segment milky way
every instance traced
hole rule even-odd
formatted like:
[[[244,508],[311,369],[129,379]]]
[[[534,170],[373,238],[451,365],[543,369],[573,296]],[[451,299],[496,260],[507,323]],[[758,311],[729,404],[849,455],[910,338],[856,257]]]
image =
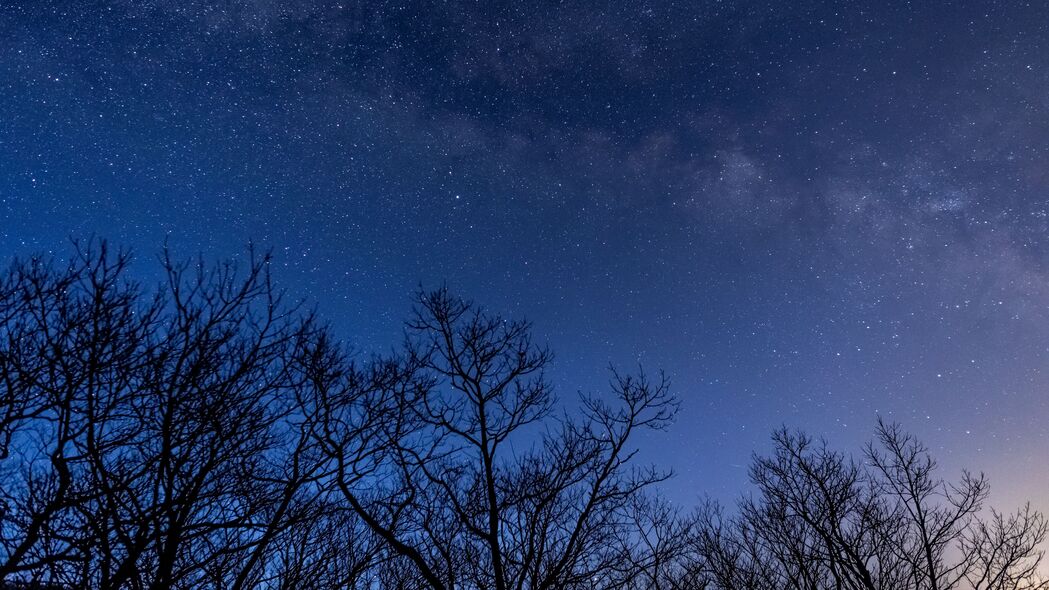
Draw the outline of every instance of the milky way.
[[[868,437],[879,413],[923,437],[949,469],[985,470],[1005,506],[1027,497],[1049,509],[1049,373],[1049,43],[1049,7],[1040,2],[649,2],[377,3],[256,0],[141,2],[0,2],[0,253],[65,252],[68,238],[95,235],[135,248],[144,277],[165,239],[178,252],[228,258],[250,241],[275,251],[280,283],[314,303],[346,339],[365,351],[393,343],[415,287],[443,284],[500,312],[530,318],[557,354],[554,378],[563,398],[605,388],[608,364],[666,369],[684,405],[674,428],[645,440],[645,455],[678,471],[668,490],[677,498],[732,497],[744,489],[749,453],[766,449],[769,430],[786,423],[853,447]]]

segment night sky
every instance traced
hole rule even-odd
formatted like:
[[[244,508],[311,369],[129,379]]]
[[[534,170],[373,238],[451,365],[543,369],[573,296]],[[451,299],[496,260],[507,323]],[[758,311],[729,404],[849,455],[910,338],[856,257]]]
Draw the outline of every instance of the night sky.
[[[138,275],[148,279],[165,239],[182,256],[231,257],[251,241],[274,252],[279,284],[314,303],[346,340],[365,352],[394,345],[416,287],[444,284],[500,313],[529,318],[557,355],[551,376],[563,400],[581,391],[606,391],[608,364],[666,370],[683,404],[672,430],[644,439],[644,456],[679,473],[665,488],[673,498],[692,503],[705,494],[728,500],[744,491],[750,453],[769,449],[768,432],[784,424],[857,450],[881,414],[924,438],[951,476],[964,466],[989,474],[995,502],[1008,509],[1024,499],[1049,509],[1049,5],[1043,2],[749,1],[407,2],[191,0],[49,2],[0,0],[0,254],[68,253],[68,238],[96,235],[136,249]]]

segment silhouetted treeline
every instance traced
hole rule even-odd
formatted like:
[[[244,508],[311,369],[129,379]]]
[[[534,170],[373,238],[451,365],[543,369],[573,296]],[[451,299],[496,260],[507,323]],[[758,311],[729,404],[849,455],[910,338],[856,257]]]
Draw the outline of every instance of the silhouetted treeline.
[[[777,432],[772,456],[756,458],[751,473],[757,491],[732,509],[675,507],[659,497],[658,484],[670,474],[635,461],[637,433],[667,427],[677,408],[663,378],[612,373],[610,392],[559,406],[544,371],[552,355],[533,341],[529,323],[501,318],[441,290],[419,293],[398,350],[372,357],[350,352],[313,313],[287,301],[270,281],[267,258],[250,252],[239,264],[178,263],[165,253],[160,259],[165,280],[154,289],[128,278],[129,256],[95,242],[75,248],[69,264],[38,258],[16,261],[0,277],[0,579],[4,588],[52,587],[104,589],[617,589],[1045,589],[1037,575],[1047,523],[1030,508],[1008,515],[984,508],[988,483],[976,474],[945,484],[924,446],[892,424],[879,424],[876,440],[859,459],[837,453],[799,433]]]

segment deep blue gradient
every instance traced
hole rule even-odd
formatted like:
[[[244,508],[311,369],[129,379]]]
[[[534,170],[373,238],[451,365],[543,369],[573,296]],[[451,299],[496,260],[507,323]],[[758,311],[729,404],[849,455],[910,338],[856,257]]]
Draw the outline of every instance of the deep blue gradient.
[[[68,237],[102,236],[138,251],[137,269],[148,281],[153,257],[165,241],[184,256],[231,257],[249,241],[275,252],[279,283],[316,304],[345,338],[364,351],[393,344],[415,287],[444,284],[507,315],[529,317],[557,354],[553,377],[563,398],[605,389],[607,364],[666,369],[683,401],[679,422],[667,433],[644,440],[644,456],[679,472],[667,492],[684,502],[709,494],[725,500],[743,492],[750,452],[766,449],[768,431],[786,423],[855,447],[868,437],[879,412],[929,442],[950,473],[964,467],[988,472],[1003,508],[1027,498],[1049,509],[1049,59],[1049,6],[1042,2],[542,2],[128,1],[0,2],[0,254],[65,253]]]

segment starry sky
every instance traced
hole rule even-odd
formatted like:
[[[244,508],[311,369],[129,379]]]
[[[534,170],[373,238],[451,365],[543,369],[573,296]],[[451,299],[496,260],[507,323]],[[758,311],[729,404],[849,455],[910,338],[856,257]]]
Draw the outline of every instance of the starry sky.
[[[562,398],[606,389],[608,364],[665,370],[683,402],[672,429],[641,441],[644,456],[678,472],[666,492],[676,500],[731,499],[746,489],[746,464],[781,424],[802,428],[849,449],[868,439],[879,413],[923,437],[951,476],[963,467],[988,472],[998,504],[1008,508],[1025,499],[1049,509],[1049,6],[1041,1],[579,1],[443,2],[279,0],[0,0],[0,254],[66,253],[69,237],[100,236],[138,251],[136,270],[146,278],[165,239],[179,253],[226,259],[250,241],[274,251],[279,284],[315,303],[340,334],[363,351],[393,345],[416,286],[445,285],[506,315],[529,317],[557,355],[551,374]]]

